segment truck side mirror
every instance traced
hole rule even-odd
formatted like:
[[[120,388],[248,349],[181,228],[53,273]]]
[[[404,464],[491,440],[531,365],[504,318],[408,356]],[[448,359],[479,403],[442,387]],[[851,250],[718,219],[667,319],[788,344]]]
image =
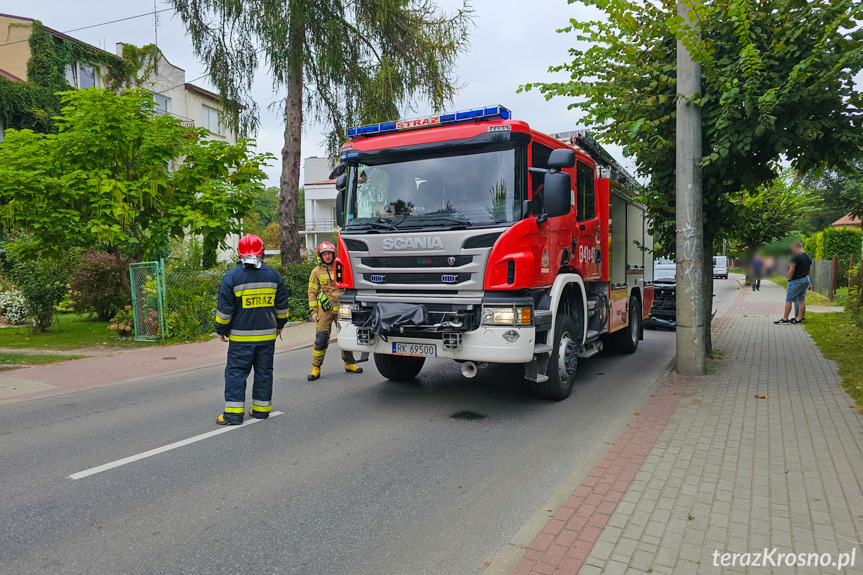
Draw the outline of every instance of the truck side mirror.
[[[332,171],[329,176],[329,179],[334,179],[342,175],[346,170],[347,164],[343,162],[337,165]]]
[[[549,172],[544,175],[544,187],[543,191],[545,212],[550,217],[554,217],[568,215],[571,210],[571,179],[570,175],[564,172]]]
[[[344,226],[344,190],[339,190],[337,194],[336,203],[336,223],[340,228]]]
[[[345,190],[347,182],[347,174],[342,174],[337,177],[336,182],[336,189],[341,192]]]
[[[576,157],[574,151],[570,149],[564,149],[562,148],[553,150],[550,154],[547,162],[549,167],[558,169],[565,168],[571,168],[575,166]]]

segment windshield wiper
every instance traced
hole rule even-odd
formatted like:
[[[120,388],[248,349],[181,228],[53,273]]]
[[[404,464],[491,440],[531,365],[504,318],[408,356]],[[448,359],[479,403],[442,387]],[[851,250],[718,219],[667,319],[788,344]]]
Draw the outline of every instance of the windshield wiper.
[[[358,229],[369,228],[376,229],[395,230],[396,226],[382,218],[378,217],[376,220],[365,222],[352,226],[348,226],[348,229]]]
[[[430,215],[420,219],[416,223],[421,225],[429,222],[438,223],[447,223],[459,226],[472,226],[476,225],[469,220],[470,219],[444,215],[438,216],[434,215]]]

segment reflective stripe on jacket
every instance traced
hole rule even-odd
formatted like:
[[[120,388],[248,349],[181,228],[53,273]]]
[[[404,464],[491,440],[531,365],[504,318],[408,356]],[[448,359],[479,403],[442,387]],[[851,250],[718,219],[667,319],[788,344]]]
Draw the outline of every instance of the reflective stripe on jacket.
[[[281,276],[277,271],[262,264],[260,268],[247,268],[239,264],[225,275],[222,281],[218,299],[216,315],[216,332],[220,335],[229,336],[230,341],[252,343],[275,340],[277,336],[277,329],[284,327],[288,318],[288,291]]]
[[[308,287],[308,299],[310,309],[314,312],[319,308],[318,295],[322,292],[334,307],[338,307],[338,297],[346,292],[344,289],[336,287],[334,280],[334,275],[332,270],[332,266],[321,264],[314,268],[310,275]]]

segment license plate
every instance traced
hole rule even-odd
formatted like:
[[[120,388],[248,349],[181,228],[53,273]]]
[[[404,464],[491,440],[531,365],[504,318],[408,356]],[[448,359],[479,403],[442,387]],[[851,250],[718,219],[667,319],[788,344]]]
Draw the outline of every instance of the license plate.
[[[392,345],[392,354],[395,355],[417,357],[436,357],[436,346],[433,344],[394,343]]]

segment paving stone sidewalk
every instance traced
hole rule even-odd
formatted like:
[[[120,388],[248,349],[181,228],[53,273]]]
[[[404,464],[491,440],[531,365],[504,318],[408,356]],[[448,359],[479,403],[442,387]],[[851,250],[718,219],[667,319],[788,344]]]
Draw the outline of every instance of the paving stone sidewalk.
[[[758,293],[742,288],[727,311],[714,321],[714,347],[725,352],[723,359],[711,362],[712,375],[685,379],[672,373],[624,433],[532,543],[510,573],[607,574],[624,573],[837,573],[836,567],[714,567],[714,552],[753,553],[776,547],[779,553],[850,553],[856,547],[856,565],[841,572],[863,574],[863,419],[839,384],[835,365],[824,358],[802,326],[772,324],[781,315],[784,289],[766,281]]]

